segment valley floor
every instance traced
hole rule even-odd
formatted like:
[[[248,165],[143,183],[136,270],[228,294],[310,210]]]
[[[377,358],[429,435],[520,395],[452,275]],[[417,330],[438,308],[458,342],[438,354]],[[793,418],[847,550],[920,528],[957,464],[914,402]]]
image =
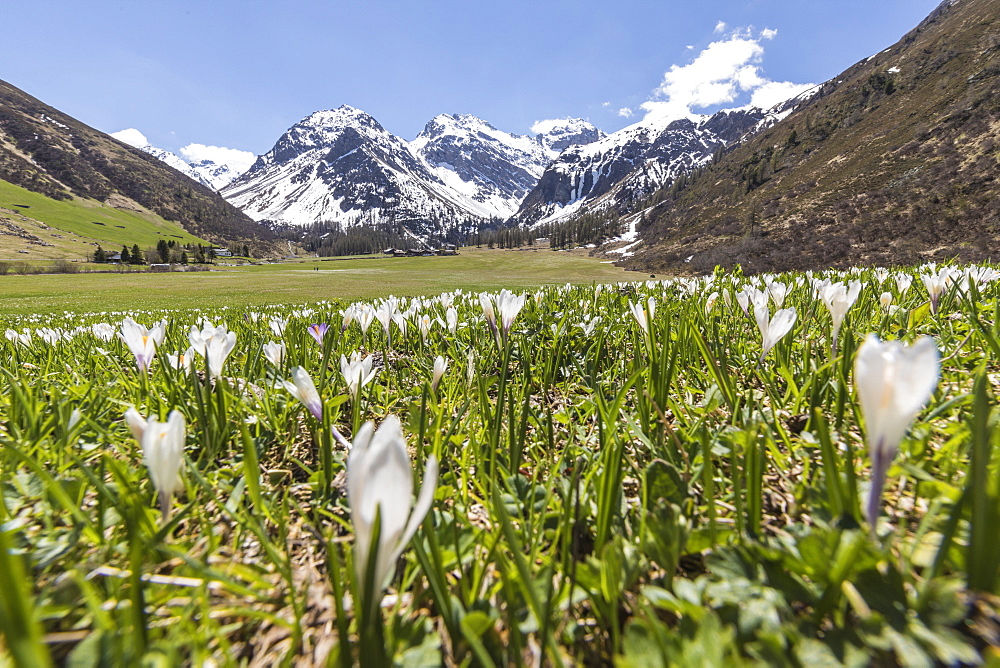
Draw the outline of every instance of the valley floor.
[[[39,313],[60,311],[89,312],[163,308],[193,308],[242,307],[267,304],[292,304],[334,299],[368,299],[390,295],[409,296],[459,289],[478,291],[554,284],[626,281],[644,277],[582,255],[538,249],[508,250],[463,248],[458,256],[401,258],[377,256],[358,258],[316,258],[265,265],[230,267],[219,266],[210,272],[170,273],[95,273],[0,276],[0,313]]]

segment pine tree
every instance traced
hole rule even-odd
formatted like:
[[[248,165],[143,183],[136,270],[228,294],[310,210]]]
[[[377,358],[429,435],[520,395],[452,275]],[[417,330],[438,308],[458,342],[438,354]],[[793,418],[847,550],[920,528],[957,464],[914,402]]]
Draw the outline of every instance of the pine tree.
[[[99,244],[93,255],[93,261],[96,263],[105,263],[107,260],[105,252]]]
[[[142,253],[137,244],[134,244],[132,248],[131,255],[131,262],[134,264],[140,265],[144,264],[144,258]]]
[[[131,256],[129,250],[126,246],[123,246],[120,256],[120,264],[127,264],[131,262]]]

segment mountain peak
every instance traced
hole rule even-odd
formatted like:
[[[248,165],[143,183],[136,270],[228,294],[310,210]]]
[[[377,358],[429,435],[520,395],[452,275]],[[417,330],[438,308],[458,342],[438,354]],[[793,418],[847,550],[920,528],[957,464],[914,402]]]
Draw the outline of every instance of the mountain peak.
[[[534,141],[551,153],[553,157],[570,146],[589,144],[604,138],[606,134],[584,119],[574,118],[541,120],[532,125],[531,131],[537,134]]]
[[[366,112],[346,104],[334,109],[322,110],[314,112],[297,123],[292,127],[315,128],[337,130],[348,127],[362,126],[385,132],[384,130],[372,116]]]

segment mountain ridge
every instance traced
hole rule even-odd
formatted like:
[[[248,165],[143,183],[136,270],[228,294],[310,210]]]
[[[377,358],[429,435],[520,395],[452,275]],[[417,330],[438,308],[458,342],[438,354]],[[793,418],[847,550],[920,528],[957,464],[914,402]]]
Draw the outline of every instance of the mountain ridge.
[[[441,114],[430,120],[414,140],[408,142],[388,132],[372,116],[347,104],[338,108],[314,112],[287,129],[268,152],[259,157],[250,169],[222,190],[224,196],[255,219],[302,226],[321,223],[345,226],[390,224],[405,227],[418,235],[443,237],[461,230],[472,231],[482,224],[497,224],[511,215],[560,147],[577,140],[600,137],[602,133],[584,120],[572,119],[555,122],[548,132],[532,137],[504,132],[472,114]]]
[[[1000,7],[987,0],[962,0],[941,5],[896,43],[833,77],[789,116],[730,151],[680,187],[658,191],[654,204],[644,212],[638,229],[643,242],[623,263],[626,267],[654,271],[696,272],[740,264],[745,271],[774,271],[878,263],[889,264],[947,260],[980,261],[990,258],[1000,241],[1000,172],[996,147],[1000,138]]]

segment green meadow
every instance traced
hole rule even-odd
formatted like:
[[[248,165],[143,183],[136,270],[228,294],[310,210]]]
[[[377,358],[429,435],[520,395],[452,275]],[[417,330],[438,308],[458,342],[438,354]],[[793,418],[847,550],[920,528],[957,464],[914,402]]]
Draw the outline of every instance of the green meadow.
[[[618,666],[622,668],[692,666],[995,666],[1000,658],[1000,564],[996,528],[1000,522],[1000,382],[1000,272],[994,267],[927,267],[744,277],[740,273],[615,284],[595,277],[609,266],[567,253],[473,252],[457,257],[307,263],[200,274],[3,277],[4,286],[54,280],[33,298],[41,306],[98,304],[84,283],[104,281],[106,306],[199,304],[199,309],[0,315],[0,631],[0,666]],[[435,291],[445,285],[469,289],[423,297],[325,301],[335,296]],[[541,288],[478,292],[485,283],[556,282]],[[315,302],[246,306],[253,299]]]
[[[494,250],[467,248],[456,256],[400,258],[377,257],[289,262],[278,264],[234,267],[216,266],[211,271],[158,273],[140,272],[0,276],[0,312],[20,314],[66,311],[84,312],[153,309],[236,307],[305,303],[336,299],[368,299],[390,295],[407,296],[430,294],[455,289],[476,290],[529,287],[550,284],[630,281],[645,277],[584,256],[545,250]]]

